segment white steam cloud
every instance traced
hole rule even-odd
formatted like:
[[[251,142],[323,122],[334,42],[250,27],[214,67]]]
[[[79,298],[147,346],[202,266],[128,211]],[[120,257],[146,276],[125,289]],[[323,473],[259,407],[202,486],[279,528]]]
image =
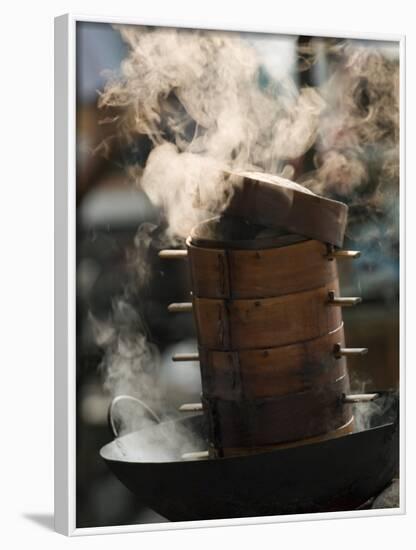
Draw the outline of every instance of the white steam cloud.
[[[237,34],[229,33],[167,29],[148,29],[126,25],[119,30],[131,49],[121,68],[121,77],[109,81],[100,99],[100,107],[118,107],[122,109],[118,122],[120,131],[130,140],[139,135],[146,135],[152,140],[154,147],[138,183],[156,204],[163,207],[169,226],[168,233],[185,238],[189,233],[190,227],[205,216],[207,211],[219,213],[225,205],[225,194],[229,189],[221,169],[253,169],[280,174],[289,160],[299,158],[313,143],[317,135],[319,116],[324,106],[322,99],[312,87],[298,90],[287,75],[268,85],[261,85],[261,62],[257,51]]]

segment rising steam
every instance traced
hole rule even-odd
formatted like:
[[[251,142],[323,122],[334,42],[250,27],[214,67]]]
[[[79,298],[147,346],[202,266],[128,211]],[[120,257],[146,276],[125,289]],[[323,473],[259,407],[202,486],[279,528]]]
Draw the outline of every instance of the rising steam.
[[[190,227],[205,217],[207,211],[218,214],[225,205],[224,198],[229,189],[221,169],[253,169],[280,174],[289,160],[298,158],[311,146],[317,136],[319,116],[325,103],[313,88],[297,89],[287,76],[277,83],[262,84],[260,59],[255,49],[237,34],[229,33],[164,29],[148,29],[129,26],[120,28],[121,35],[131,49],[121,68],[121,77],[109,81],[100,99],[100,107],[117,107],[122,109],[118,123],[118,130],[130,141],[143,134],[152,140],[154,147],[138,183],[158,206],[162,206],[168,220],[170,234],[185,237],[189,234]]]
[[[385,47],[348,41],[337,47],[337,63],[329,78],[319,89],[326,106],[320,118],[314,158],[315,169],[300,175],[300,182],[319,194],[323,194],[346,202],[350,208],[350,219],[349,236],[355,236],[355,226],[359,227],[364,218],[377,221],[369,232],[359,235],[360,243],[383,243],[387,247],[398,240],[399,227],[398,222],[399,149],[399,66],[396,46]]]

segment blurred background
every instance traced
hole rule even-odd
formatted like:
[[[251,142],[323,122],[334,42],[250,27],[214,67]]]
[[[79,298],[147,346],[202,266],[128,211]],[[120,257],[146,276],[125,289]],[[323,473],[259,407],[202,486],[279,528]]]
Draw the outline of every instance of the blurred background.
[[[142,505],[109,471],[99,456],[99,449],[113,438],[107,424],[107,412],[111,397],[103,382],[101,365],[104,352],[97,344],[91,317],[105,321],[113,311],[115,297],[124,295],[127,288],[134,284],[132,260],[137,252],[135,238],[139,227],[158,223],[159,213],[142,190],[132,184],[128,176],[128,167],[139,164],[143,166],[152,148],[151,142],[144,136],[128,143],[114,136],[112,126],[101,121],[112,114],[98,109],[97,100],[110,71],[117,73],[128,51],[118,31],[104,23],[77,23],[77,367],[77,527],[159,522],[165,520]],[[388,193],[389,209],[378,203],[368,212],[350,204],[354,223],[347,235],[345,247],[362,250],[361,258],[353,262],[342,262],[340,275],[343,294],[363,296],[363,304],[358,308],[343,310],[347,345],[369,347],[366,358],[348,359],[353,389],[361,390],[397,388],[399,377],[399,302],[398,185]],[[145,257],[152,273],[149,282],[139,296],[133,293],[133,304],[144,321],[148,340],[158,348],[160,353],[159,382],[173,412],[180,403],[199,401],[200,376],[197,364],[173,364],[170,358],[174,352],[196,351],[195,333],[191,316],[167,313],[167,305],[173,301],[186,301],[190,288],[185,261],[163,262],[157,256],[158,250],[150,245]],[[278,78],[281,73],[289,74],[297,85],[321,86],[327,81],[337,61],[320,56],[319,61],[309,65],[297,53],[310,40],[306,37],[245,35],[244,39],[253,44],[263,61],[262,79]],[[313,145],[297,165],[297,181],[312,170],[315,150]],[[398,49],[381,43],[380,48],[388,48],[390,58],[397,59]],[[370,170],[370,187],[378,172]],[[358,100],[365,103],[366,98],[361,96]]]

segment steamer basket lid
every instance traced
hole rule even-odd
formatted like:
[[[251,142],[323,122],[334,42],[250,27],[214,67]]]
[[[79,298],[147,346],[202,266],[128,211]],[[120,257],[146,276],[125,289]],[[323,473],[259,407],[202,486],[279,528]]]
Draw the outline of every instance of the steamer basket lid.
[[[265,173],[245,171],[228,172],[230,182],[232,186],[232,194],[223,214],[241,217],[252,223],[274,228],[283,228],[288,232],[297,234],[324,242],[338,247],[342,246],[347,222],[348,208],[346,204],[316,195],[303,186],[281,177]]]

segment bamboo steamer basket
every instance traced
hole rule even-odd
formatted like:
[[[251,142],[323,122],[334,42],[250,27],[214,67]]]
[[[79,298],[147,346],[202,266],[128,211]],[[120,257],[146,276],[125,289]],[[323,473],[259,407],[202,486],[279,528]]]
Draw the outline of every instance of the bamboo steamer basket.
[[[228,400],[249,399],[271,397],[289,393],[306,391],[316,386],[320,386],[333,382],[347,374],[347,363],[345,357],[335,357],[333,350],[337,344],[345,345],[343,324],[335,330],[323,336],[299,343],[270,348],[244,349],[229,351],[210,350],[200,347],[199,354],[204,396]]]
[[[219,350],[250,349],[281,346],[305,341],[322,336],[337,329],[343,323],[340,308],[331,307],[329,298],[330,292],[339,293],[338,279],[334,279],[330,284],[318,288],[276,297],[236,300],[220,300],[193,296],[193,307],[200,346],[204,348]]]
[[[274,397],[245,400],[226,400],[203,397],[203,405],[208,418],[211,443],[220,455],[222,449],[265,446],[279,443],[297,441],[333,431],[348,423],[352,417],[351,405],[345,405],[342,401],[342,394],[349,392],[349,384],[348,375],[344,375],[341,379],[331,383],[314,387],[307,391],[290,393]]]
[[[350,391],[345,357],[336,358],[333,346],[345,344],[341,307],[334,307],[330,297],[340,295],[336,260],[329,258],[327,246],[319,241],[277,231],[267,232],[256,239],[242,231],[240,222],[235,230],[237,240],[215,233],[216,224],[221,225],[221,220],[210,220],[193,231],[187,242],[188,258],[192,284],[192,307],[197,330],[202,384],[202,404],[209,424],[210,453],[215,456],[251,453],[256,449],[298,442],[317,437],[324,438],[353,430],[351,406],[343,403],[342,396]],[[250,223],[249,232],[254,229]]]
[[[191,239],[187,239],[188,251],[192,279],[193,293],[197,296],[208,298],[230,298],[241,299],[257,297],[276,297],[301,291],[319,288],[337,279],[337,271],[336,262],[327,260],[328,252],[326,245],[316,240],[299,240],[295,241],[296,246],[289,246],[250,250],[238,250],[203,247],[193,245]],[[282,244],[282,239],[276,240],[275,244]]]

